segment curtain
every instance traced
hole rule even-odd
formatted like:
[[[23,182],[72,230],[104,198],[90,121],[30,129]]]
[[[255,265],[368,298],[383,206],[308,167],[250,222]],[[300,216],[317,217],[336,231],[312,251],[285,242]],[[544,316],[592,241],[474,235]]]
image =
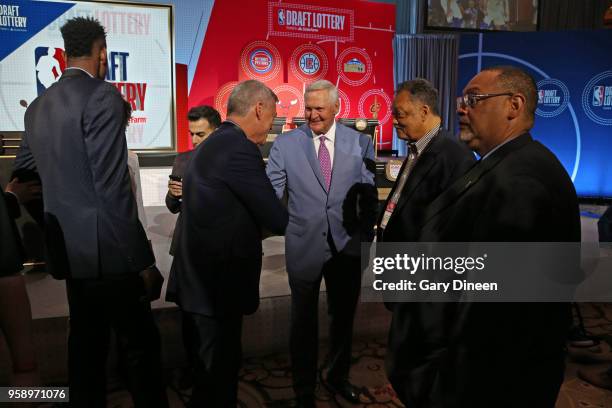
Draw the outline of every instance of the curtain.
[[[539,31],[546,31],[570,30],[589,29],[597,29],[604,28],[604,13],[611,3],[610,0],[539,0]]]
[[[422,33],[423,31],[425,20],[425,14],[427,7],[427,0],[397,0],[396,5],[396,34],[411,34]]]
[[[459,36],[452,34],[397,34],[393,39],[394,57],[394,80],[395,88],[402,82],[417,78],[423,78],[429,80],[439,91],[439,109],[442,120],[442,127],[455,134],[456,110],[455,102],[458,76],[457,72],[459,44]],[[407,155],[406,143],[397,137],[394,130],[393,141],[393,149],[398,151],[398,155]]]

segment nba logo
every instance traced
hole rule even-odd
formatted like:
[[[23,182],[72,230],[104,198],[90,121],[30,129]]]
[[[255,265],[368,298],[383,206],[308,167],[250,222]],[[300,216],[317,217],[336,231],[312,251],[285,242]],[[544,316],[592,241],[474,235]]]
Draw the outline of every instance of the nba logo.
[[[604,86],[595,86],[593,92],[593,98],[592,105],[595,106],[601,106],[603,105],[604,93]]]
[[[43,92],[57,81],[65,68],[65,62],[62,54],[63,50],[59,48],[47,47],[37,47],[35,50],[35,65],[37,84],[37,94],[40,96]]]
[[[543,103],[545,94],[544,90],[539,90],[538,93],[538,102],[539,104]]]
[[[282,26],[285,22],[284,21],[284,10],[280,9],[282,10],[278,10],[278,24]]]

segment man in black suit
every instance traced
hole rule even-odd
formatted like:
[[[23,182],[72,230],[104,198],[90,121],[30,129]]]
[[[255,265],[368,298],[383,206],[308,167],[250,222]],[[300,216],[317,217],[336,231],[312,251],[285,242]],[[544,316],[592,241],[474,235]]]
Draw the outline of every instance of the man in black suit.
[[[384,206],[385,211],[381,213],[378,224],[378,242],[412,242],[418,239],[425,209],[435,198],[468,170],[475,162],[473,154],[464,146],[455,141],[450,133],[441,127],[441,119],[438,112],[438,93],[431,83],[423,79],[416,79],[399,84],[393,103],[393,122],[399,138],[408,141],[410,154],[401,167],[397,180]]]
[[[203,105],[191,108],[188,113],[189,131],[192,138],[193,149],[177,155],[174,162],[171,175],[177,178],[168,182],[168,192],[165,199],[166,205],[170,212],[174,214],[179,213],[174,232],[170,248],[170,255],[174,255],[177,238],[180,234],[181,218],[182,186],[182,180],[188,163],[198,145],[202,142],[214,131],[220,126],[221,122],[220,113],[210,106]]]
[[[16,168],[36,169],[42,179],[48,268],[55,278],[66,278],[70,317],[68,356],[70,403],[76,407],[104,407],[106,398],[106,361],[111,326],[118,337],[129,389],[136,407],[167,407],[168,403],[162,379],[159,334],[150,309],[150,300],[159,297],[162,278],[155,266],[155,260],[143,228],[137,217],[137,209],[129,178],[125,134],[126,114],[123,100],[116,87],[104,82],[107,59],[106,35],[102,26],[94,19],[77,17],[70,20],[61,28],[67,59],[67,67],[58,82],[30,104],[25,115],[25,134],[15,164]]]
[[[176,157],[172,169],[171,178],[168,183],[168,192],[165,199],[166,205],[170,212],[174,214],[178,213],[174,231],[169,251],[170,255],[174,256],[177,242],[180,235],[182,221],[181,214],[182,192],[182,179],[185,173],[185,170],[198,145],[220,126],[221,122],[220,113],[210,106],[204,105],[191,108],[187,115],[189,130],[192,139],[193,149],[179,154]],[[189,363],[193,363],[196,359],[196,355],[197,351],[193,342],[196,333],[190,319],[183,313],[181,325],[183,342]],[[166,301],[176,302],[176,288],[173,286],[176,281],[173,277],[169,277],[169,284],[166,291]],[[191,379],[189,375],[183,378],[187,381],[187,388],[191,383]]]
[[[191,404],[195,407],[225,407],[236,406],[237,396],[238,372],[241,364],[241,332],[243,315],[254,313],[259,305],[259,283],[262,261],[262,228],[282,236],[288,221],[287,212],[278,199],[266,175],[262,156],[257,146],[265,142],[276,113],[276,95],[261,82],[250,80],[238,84],[229,97],[227,119],[195,152],[187,167],[183,181],[182,222],[181,234],[178,238],[171,276],[176,282],[171,283],[176,289],[177,302],[196,328],[197,360],[195,364],[195,380]]]
[[[438,93],[431,83],[423,79],[416,79],[399,84],[393,103],[393,122],[399,138],[408,141],[410,154],[403,164],[395,184],[384,206],[385,210],[381,213],[377,230],[377,242],[413,242],[418,240],[426,208],[434,199],[467,171],[475,162],[474,156],[467,148],[456,141],[449,132],[441,128],[441,119],[438,112]],[[407,351],[414,350],[420,340],[421,320],[437,305],[410,303],[385,303],[393,313],[388,342],[388,349],[386,362],[388,375],[400,398],[405,401],[409,400],[404,391],[409,384],[413,388],[423,377],[407,375],[405,368]]]
[[[192,138],[193,150],[188,151],[178,154],[175,159],[171,175],[178,179],[168,181],[168,192],[165,199],[166,205],[170,212],[174,214],[179,213],[170,249],[170,255],[173,255],[176,247],[176,239],[180,234],[181,216],[182,180],[188,163],[199,144],[203,141],[215,130],[220,126],[221,122],[220,113],[210,106],[204,105],[191,108],[188,113],[189,132]]]
[[[536,83],[527,73],[515,67],[494,67],[485,69],[470,81],[458,101],[461,140],[481,156],[481,160],[428,207],[419,241],[427,242],[580,242],[580,223],[577,197],[571,179],[553,153],[532,138],[528,132],[533,126],[537,101]],[[420,332],[419,347],[403,355],[405,373],[422,378],[417,387],[406,386],[402,391],[407,397],[404,402],[416,407],[524,407],[553,408],[563,379],[565,342],[571,322],[570,305],[565,303],[446,303],[422,322],[426,330]],[[522,385],[520,392],[509,392],[508,387],[520,378]]]

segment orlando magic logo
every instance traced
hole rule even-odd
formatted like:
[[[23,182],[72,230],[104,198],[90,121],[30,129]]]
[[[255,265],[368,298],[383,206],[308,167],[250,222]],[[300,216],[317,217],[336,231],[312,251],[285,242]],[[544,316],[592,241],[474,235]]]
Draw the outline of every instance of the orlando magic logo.
[[[35,65],[37,84],[37,94],[40,95],[58,80],[62,73],[65,62],[62,54],[62,50],[58,48],[48,47],[37,47],[34,52],[35,54]]]
[[[281,25],[281,26],[285,24],[284,10],[280,9],[279,11],[278,9],[278,24]]]
[[[300,56],[299,63],[300,70],[305,74],[312,75],[318,72],[320,68],[320,62],[319,57],[315,54],[310,52],[306,52]]]

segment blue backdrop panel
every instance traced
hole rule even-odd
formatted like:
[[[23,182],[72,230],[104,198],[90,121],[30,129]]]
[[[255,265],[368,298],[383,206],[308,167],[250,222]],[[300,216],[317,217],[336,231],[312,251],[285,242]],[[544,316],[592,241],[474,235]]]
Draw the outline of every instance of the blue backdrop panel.
[[[612,42],[612,30],[583,32],[525,33],[504,33],[464,34],[461,38],[459,68],[458,95],[473,76],[483,68],[496,65],[514,65],[523,68],[534,77],[538,85],[538,105],[536,120],[532,135],[552,150],[563,164],[573,180],[579,195],[585,197],[612,197],[612,55],[609,46]]]

